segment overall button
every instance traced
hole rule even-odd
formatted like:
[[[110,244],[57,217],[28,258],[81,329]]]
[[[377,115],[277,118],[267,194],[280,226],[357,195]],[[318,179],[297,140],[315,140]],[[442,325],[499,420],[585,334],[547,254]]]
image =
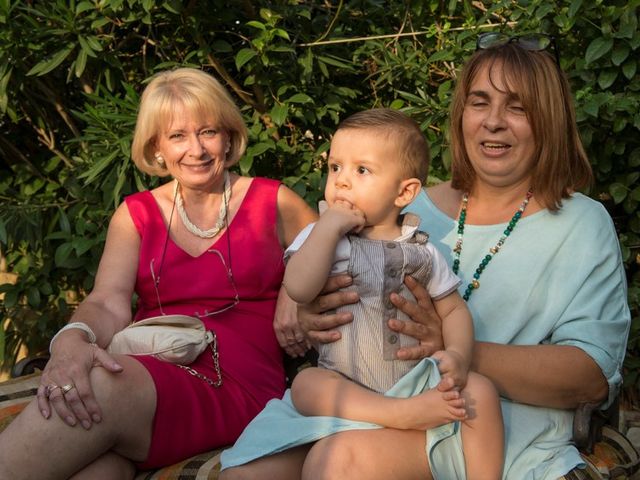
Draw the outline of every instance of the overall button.
[[[395,334],[391,334],[388,338],[388,342],[393,345],[393,344],[397,343],[398,339],[398,336]]]
[[[386,244],[386,247],[392,249],[396,248],[396,244],[392,242],[390,242]]]

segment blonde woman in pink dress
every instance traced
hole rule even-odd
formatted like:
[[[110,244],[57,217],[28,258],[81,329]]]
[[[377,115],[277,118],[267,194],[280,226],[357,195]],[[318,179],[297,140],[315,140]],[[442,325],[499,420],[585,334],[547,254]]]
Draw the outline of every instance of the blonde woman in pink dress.
[[[53,338],[50,360],[43,373],[37,397],[0,436],[0,479],[72,479],[133,478],[137,470],[167,465],[212,448],[232,443],[270,398],[280,397],[285,390],[282,347],[291,355],[303,354],[307,347],[295,319],[295,306],[281,291],[284,250],[303,227],[317,217],[301,198],[275,180],[243,177],[228,171],[244,153],[248,135],[240,113],[225,89],[211,76],[197,69],[183,68],[156,74],[142,96],[132,148],[132,158],[141,171],[175,179],[155,189],[128,196],[113,215],[93,291],[78,308],[70,322]],[[197,315],[216,336],[213,353],[207,348],[187,370],[155,358],[111,355],[105,350],[114,334],[135,320],[166,314]],[[137,299],[136,313],[132,315],[131,300],[135,292]]]

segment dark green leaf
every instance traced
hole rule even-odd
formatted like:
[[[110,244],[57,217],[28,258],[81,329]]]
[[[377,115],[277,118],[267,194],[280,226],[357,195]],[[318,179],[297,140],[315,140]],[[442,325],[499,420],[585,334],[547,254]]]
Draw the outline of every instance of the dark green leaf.
[[[77,177],[80,179],[85,179],[85,185],[88,185],[92,183],[96,177],[98,177],[108,166],[112,164],[113,160],[121,153],[115,150],[105,156],[97,160],[92,167],[88,169]]]
[[[449,0],[448,7],[448,9],[449,15],[453,15],[455,12],[457,4],[458,3],[457,0]]]
[[[86,238],[79,237],[73,239],[72,244],[77,256],[79,257],[81,256],[92,248],[94,244],[93,240]]]
[[[250,27],[256,28],[260,30],[266,30],[266,26],[262,23],[257,21],[249,21],[245,24],[248,26],[252,26]]]
[[[8,291],[4,294],[4,304],[5,308],[12,308],[17,304],[18,300],[18,293],[17,289],[13,289]]]
[[[86,11],[90,11],[94,9],[96,7],[91,3],[93,2],[85,1],[81,1],[76,5],[75,12],[76,14],[80,14]]]
[[[570,6],[569,5],[568,15],[570,18],[574,18],[581,7],[583,2],[583,0],[572,0]]]
[[[257,55],[257,52],[251,49],[243,48],[236,55],[235,59],[236,67],[238,70],[249,61]]]
[[[349,70],[354,71],[354,69],[352,65],[340,59],[333,57],[319,55],[317,58],[318,61],[323,63],[329,65]]]
[[[75,69],[74,69],[76,77],[81,77],[85,69],[87,60],[87,55],[86,51],[81,49],[78,53],[75,63]]]
[[[289,35],[288,34],[285,30],[281,29],[275,29],[273,32],[275,35],[290,41]]]
[[[450,61],[454,59],[454,53],[449,50],[443,50],[445,49],[437,51],[435,53],[428,58],[428,63],[431,63],[441,61]]]
[[[27,298],[28,304],[32,307],[36,308],[39,306],[41,299],[39,288],[32,286],[27,289]]]
[[[273,147],[274,146],[270,143],[258,143],[247,148],[247,154],[253,157],[254,157],[258,156],[262,154]]]
[[[623,64],[622,69],[622,71],[624,75],[628,80],[632,80],[635,77],[637,69],[637,62],[635,58],[631,58]]]
[[[618,204],[622,202],[627,196],[628,192],[628,188],[624,185],[620,183],[614,183],[609,186],[609,191],[615,203]]]
[[[79,43],[81,47],[81,52],[83,52],[87,55],[94,58],[97,58],[97,56],[93,49],[90,45],[87,39],[81,35],[79,35],[78,38]]]
[[[603,69],[598,76],[598,85],[604,90],[610,87],[614,82],[617,77],[618,73],[617,69]]]
[[[69,258],[72,251],[73,247],[71,243],[62,243],[56,250],[54,259],[56,266],[60,267],[64,266]]]
[[[34,75],[41,76],[46,74],[53,70],[61,64],[69,55],[75,48],[75,44],[68,44],[66,47],[60,50],[52,56],[40,62],[33,67],[26,75],[29,76]]]
[[[179,14],[183,10],[183,6],[181,1],[177,0],[165,0],[165,1],[162,5],[165,9],[171,13],[175,14]]]
[[[286,103],[312,103],[313,99],[306,94],[304,93],[297,93],[285,100]]]
[[[612,63],[616,66],[620,65],[628,58],[630,50],[629,46],[625,43],[618,43],[614,48],[611,57]]]
[[[587,64],[592,62],[600,58],[609,52],[613,46],[613,39],[609,38],[598,37],[591,42],[587,48],[586,52],[585,57]]]
[[[270,114],[272,119],[277,126],[282,126],[287,117],[288,112],[288,108],[286,104],[275,104],[271,110]]]

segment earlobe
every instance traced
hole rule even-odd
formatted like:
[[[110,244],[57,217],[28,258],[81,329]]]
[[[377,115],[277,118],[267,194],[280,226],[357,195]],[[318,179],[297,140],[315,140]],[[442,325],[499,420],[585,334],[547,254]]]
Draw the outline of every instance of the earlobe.
[[[395,205],[402,208],[408,205],[417,197],[420,192],[422,185],[419,179],[415,178],[411,178],[403,181],[400,185],[400,190],[398,195],[395,201]]]

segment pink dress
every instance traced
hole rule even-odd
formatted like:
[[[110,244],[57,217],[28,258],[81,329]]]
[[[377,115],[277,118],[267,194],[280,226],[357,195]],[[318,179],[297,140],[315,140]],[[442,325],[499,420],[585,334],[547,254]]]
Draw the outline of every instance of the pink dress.
[[[240,298],[240,303],[223,313],[201,317],[208,329],[214,330],[217,336],[223,383],[218,389],[172,364],[149,357],[135,357],[151,372],[157,393],[157,406],[154,420],[152,440],[148,458],[138,467],[145,469],[171,464],[203,451],[233,443],[248,423],[264,406],[269,399],[281,397],[285,389],[282,351],[277,342],[273,328],[275,306],[284,271],[283,252],[277,234],[277,194],[280,182],[255,177],[229,228],[213,242],[212,248],[220,252],[231,269]],[[194,258],[169,239],[164,256],[158,291],[164,313],[193,315],[219,310],[234,298],[234,290],[219,256],[211,251]],[[157,203],[149,191],[128,196],[125,201],[141,239],[139,262],[135,290],[138,296],[135,320],[161,315],[151,275],[151,262],[157,277],[165,242],[167,229]],[[211,352],[208,348],[190,367],[211,379],[217,380]],[[181,221],[175,213],[172,222]]]

